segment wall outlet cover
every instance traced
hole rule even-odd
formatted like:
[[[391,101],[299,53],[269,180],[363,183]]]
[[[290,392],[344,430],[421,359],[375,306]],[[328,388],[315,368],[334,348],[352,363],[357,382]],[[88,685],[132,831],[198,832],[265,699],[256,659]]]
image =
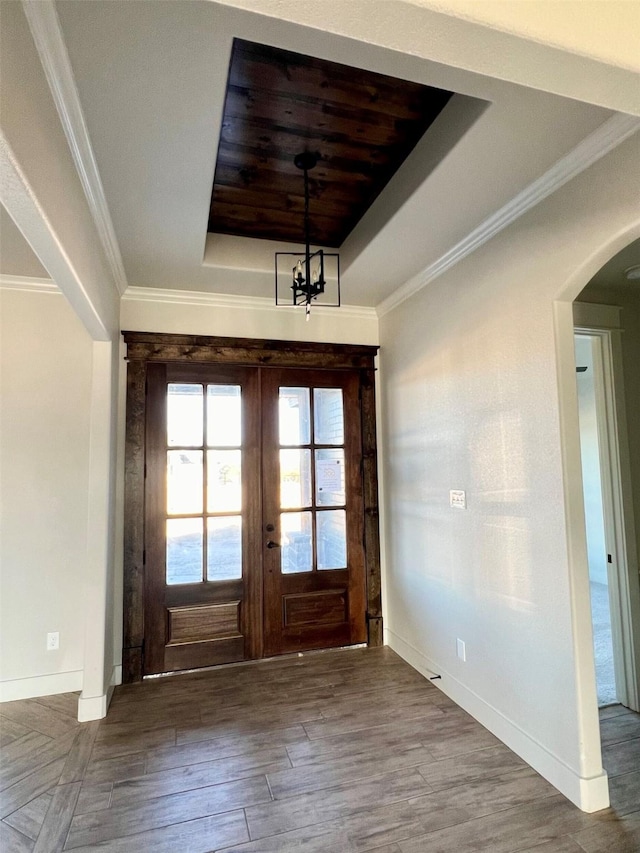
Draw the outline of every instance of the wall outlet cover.
[[[50,651],[59,649],[59,632],[51,632],[47,634],[47,650]]]

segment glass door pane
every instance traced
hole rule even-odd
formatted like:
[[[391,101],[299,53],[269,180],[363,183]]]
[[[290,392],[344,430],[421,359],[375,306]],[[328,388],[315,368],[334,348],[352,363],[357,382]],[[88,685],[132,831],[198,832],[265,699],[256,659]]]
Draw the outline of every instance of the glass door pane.
[[[222,447],[240,447],[242,443],[242,427],[241,388],[237,385],[209,385],[207,387],[207,445]]]
[[[313,568],[312,516],[312,512],[298,512],[294,513],[282,513],[281,518],[281,533],[282,537],[281,548],[282,574],[288,574],[310,572]]]
[[[346,526],[346,510],[329,510],[317,513],[317,547],[318,551],[317,566],[318,570],[342,569],[347,567]]]
[[[342,506],[346,503],[344,468],[344,449],[319,449],[315,451],[316,505],[321,506]]]
[[[202,513],[203,491],[203,456],[202,451],[170,450],[167,454],[167,515],[180,515]]]
[[[169,447],[181,446],[185,447],[202,446],[203,417],[203,387],[199,384],[187,384],[169,383],[167,391],[167,443]]]
[[[208,513],[225,512],[240,512],[242,504],[241,473],[241,450],[207,450],[207,509]]]
[[[344,413],[342,388],[316,388],[313,393],[314,399],[314,437],[316,443],[321,444],[340,445],[344,443]]]
[[[296,446],[310,444],[310,392],[308,388],[280,387],[279,392],[279,438],[281,446]]]
[[[280,505],[283,509],[307,507],[311,506],[311,451],[307,449],[280,449]]]
[[[202,581],[203,543],[202,518],[179,518],[166,520],[166,581],[167,585],[197,583]]]
[[[207,580],[214,581],[238,579],[242,577],[242,516],[224,516],[207,519]]]

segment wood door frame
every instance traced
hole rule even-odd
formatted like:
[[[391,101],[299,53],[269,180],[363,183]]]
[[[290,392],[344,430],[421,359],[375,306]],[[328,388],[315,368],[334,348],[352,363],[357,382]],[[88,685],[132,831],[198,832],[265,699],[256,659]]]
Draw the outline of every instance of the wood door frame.
[[[375,647],[383,645],[376,429],[375,406],[375,358],[378,346],[285,341],[122,331],[127,348],[127,388],[125,466],[123,620],[123,682],[128,683],[142,680],[144,669],[144,563],[144,500],[146,444],[146,392],[147,364],[154,362],[180,362],[184,364],[228,364],[259,367],[281,367],[350,370],[359,373],[362,441],[362,471],[368,644]]]

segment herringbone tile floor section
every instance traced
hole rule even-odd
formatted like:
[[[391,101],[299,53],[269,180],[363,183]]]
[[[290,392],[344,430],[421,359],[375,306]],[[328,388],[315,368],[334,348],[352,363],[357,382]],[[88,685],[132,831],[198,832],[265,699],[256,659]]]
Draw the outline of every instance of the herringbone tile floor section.
[[[634,853],[640,852],[640,717],[616,705],[601,713],[605,763],[610,774],[613,808],[593,816],[582,813],[484,729],[388,649],[358,649],[287,658],[150,681],[117,689],[106,721],[78,725],[75,718],[77,695],[69,694],[2,704],[0,849],[5,853],[57,853],[61,851],[116,853],[414,853]]]

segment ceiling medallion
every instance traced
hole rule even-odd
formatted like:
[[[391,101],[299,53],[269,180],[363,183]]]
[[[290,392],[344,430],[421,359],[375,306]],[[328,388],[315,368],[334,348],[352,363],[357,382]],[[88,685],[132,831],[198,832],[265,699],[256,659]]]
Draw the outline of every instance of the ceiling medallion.
[[[309,209],[309,171],[316,166],[320,157],[319,153],[306,151],[295,155],[294,165],[304,173],[304,234],[305,246],[304,253],[289,253],[279,252],[275,254],[275,294],[277,306],[304,306],[307,321],[309,318],[312,301],[327,306],[340,307],[340,286],[339,255],[335,253],[326,253],[321,249],[311,252]]]

